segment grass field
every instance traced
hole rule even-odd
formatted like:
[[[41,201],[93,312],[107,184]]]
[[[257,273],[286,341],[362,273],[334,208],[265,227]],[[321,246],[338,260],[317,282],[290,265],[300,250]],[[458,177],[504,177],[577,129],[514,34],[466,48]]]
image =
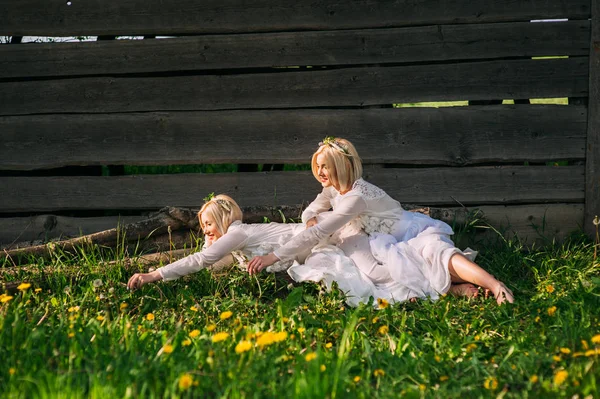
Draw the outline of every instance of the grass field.
[[[598,397],[600,341],[600,266],[594,258],[594,244],[578,233],[562,244],[527,250],[517,240],[474,243],[481,252],[478,262],[508,284],[516,294],[515,304],[499,306],[490,298],[462,299],[445,296],[436,302],[422,301],[374,310],[372,306],[348,308],[340,291],[324,292],[315,283],[292,287],[284,280],[267,273],[254,278],[238,270],[217,278],[206,270],[176,282],[153,284],[129,293],[124,285],[131,273],[120,262],[106,267],[102,261],[122,258],[122,251],[116,254],[96,248],[81,248],[77,255],[58,254],[50,261],[37,260],[37,265],[5,278],[25,282],[17,292],[0,296],[0,398],[60,397],[69,398],[172,397],[259,398],[268,397],[328,398],[463,397]]]

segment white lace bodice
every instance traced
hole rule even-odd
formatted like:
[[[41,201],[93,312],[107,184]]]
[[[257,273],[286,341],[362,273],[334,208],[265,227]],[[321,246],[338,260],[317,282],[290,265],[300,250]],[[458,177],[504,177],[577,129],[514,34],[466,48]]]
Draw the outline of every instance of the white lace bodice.
[[[306,222],[317,215],[333,208],[332,212],[323,221],[299,234],[284,246],[274,251],[275,255],[281,260],[293,258],[298,251],[305,251],[311,248],[346,225],[349,224],[370,234],[377,232],[391,234],[398,240],[406,240],[414,237],[426,228],[433,226],[445,234],[452,234],[451,228],[445,223],[421,214],[404,211],[399,202],[390,197],[385,191],[361,178],[354,183],[351,190],[344,194],[340,194],[334,187],[325,187],[317,197],[306,209],[302,215],[302,221]]]

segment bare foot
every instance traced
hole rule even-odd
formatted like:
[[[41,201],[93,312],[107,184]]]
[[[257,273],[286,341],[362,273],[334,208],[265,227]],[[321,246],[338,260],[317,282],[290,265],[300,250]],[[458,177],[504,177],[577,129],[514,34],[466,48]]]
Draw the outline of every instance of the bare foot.
[[[499,305],[505,302],[506,300],[509,304],[514,302],[514,297],[513,293],[506,285],[499,281],[498,280],[498,284],[492,291],[492,292],[496,300]]]
[[[454,296],[461,296],[470,298],[478,296],[479,292],[478,288],[473,285],[474,284],[468,283],[464,283],[460,284],[452,284],[448,292]]]

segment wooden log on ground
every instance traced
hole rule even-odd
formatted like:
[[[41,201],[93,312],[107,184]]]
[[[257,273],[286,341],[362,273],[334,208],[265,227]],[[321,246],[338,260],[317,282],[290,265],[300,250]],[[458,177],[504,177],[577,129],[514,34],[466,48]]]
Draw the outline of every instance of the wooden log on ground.
[[[8,259],[10,263],[16,264],[26,257],[34,256],[39,257],[48,257],[58,250],[67,252],[75,250],[77,247],[94,244],[96,245],[116,247],[122,241],[140,240],[152,236],[162,236],[166,233],[185,227],[197,230],[199,225],[196,213],[189,209],[182,208],[166,207],[148,219],[112,229],[67,240],[52,242],[47,244],[9,250],[4,250],[0,255],[0,259]],[[158,243],[159,247],[170,246],[171,244],[167,237],[162,239],[163,243]]]

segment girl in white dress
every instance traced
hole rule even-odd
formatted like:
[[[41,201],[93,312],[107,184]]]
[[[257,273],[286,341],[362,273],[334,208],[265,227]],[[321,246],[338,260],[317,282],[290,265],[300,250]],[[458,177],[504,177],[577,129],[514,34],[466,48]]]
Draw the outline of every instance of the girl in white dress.
[[[205,243],[201,252],[195,253],[149,273],[136,273],[129,280],[127,285],[129,289],[137,289],[148,283],[160,280],[174,280],[186,275],[197,272],[216,263],[233,252],[249,259],[253,256],[268,253],[288,241],[295,235],[305,230],[304,224],[300,223],[285,224],[279,223],[242,224],[242,211],[236,202],[228,196],[222,194],[216,196],[205,203],[198,213],[200,224],[205,236]],[[289,267],[296,258],[302,260],[305,256],[299,251],[299,257],[293,256],[289,257],[286,264],[273,266],[279,270]]]
[[[323,187],[322,191],[303,213],[302,218],[307,228],[284,245],[267,255],[254,257],[247,266],[251,275],[278,261],[286,261],[308,251],[327,238],[335,247],[317,251],[310,256],[305,265],[291,267],[287,272],[297,281],[324,281],[329,285],[334,280],[353,300],[355,304],[368,301],[370,296],[394,302],[404,301],[414,297],[428,297],[433,299],[448,292],[476,297],[478,290],[472,283],[492,292],[498,303],[513,302],[513,294],[506,286],[469,259],[455,246],[450,238],[453,232],[450,226],[443,222],[419,213],[405,211],[400,204],[379,188],[362,179],[362,163],[355,148],[349,141],[339,138],[327,137],[313,155],[311,163],[313,174]],[[339,266],[345,261],[335,249],[339,249],[354,261],[362,276],[345,275],[351,268]],[[330,210],[325,217],[319,219],[314,217]]]

